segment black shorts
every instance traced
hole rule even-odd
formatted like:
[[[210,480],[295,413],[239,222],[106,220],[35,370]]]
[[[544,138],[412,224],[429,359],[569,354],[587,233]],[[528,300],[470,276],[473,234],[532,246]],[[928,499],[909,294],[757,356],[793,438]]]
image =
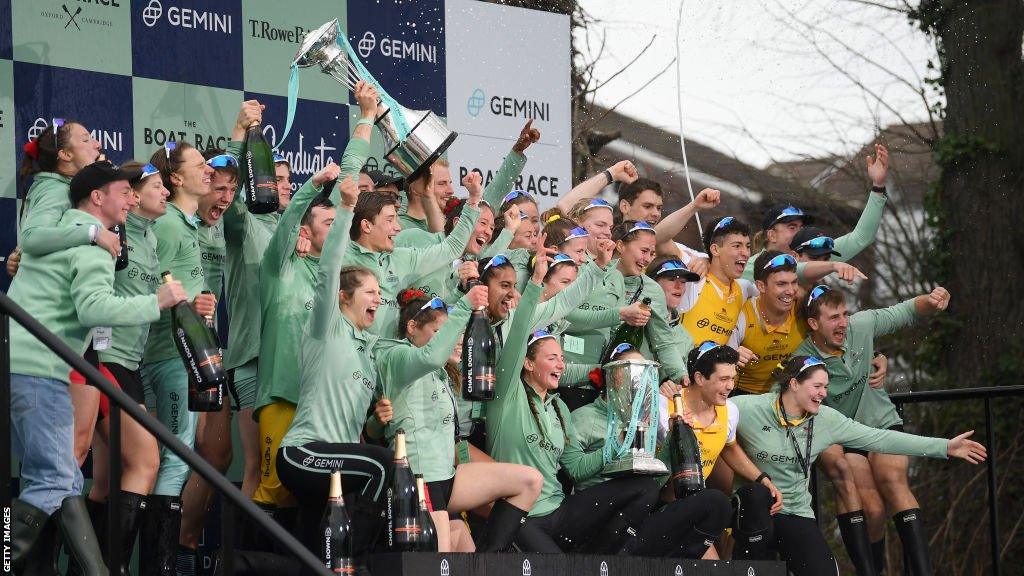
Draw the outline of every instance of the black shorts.
[[[864,450],[853,448],[843,446],[844,454],[857,454],[862,456],[866,458],[868,457],[869,452]],[[902,424],[897,424],[887,428],[888,430],[901,432],[905,431]]]
[[[454,477],[447,480],[428,482],[426,484],[431,506],[433,511],[443,511],[447,510],[448,503],[452,496],[454,483]]]

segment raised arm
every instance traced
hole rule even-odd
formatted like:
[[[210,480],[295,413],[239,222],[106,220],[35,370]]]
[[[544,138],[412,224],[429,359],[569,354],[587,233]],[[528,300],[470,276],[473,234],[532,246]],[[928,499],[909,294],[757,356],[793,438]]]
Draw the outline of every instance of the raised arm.
[[[405,270],[399,270],[404,285],[413,282],[417,279],[433,272],[440,267],[450,265],[452,261],[462,255],[468,243],[480,215],[480,211],[478,206],[480,199],[478,194],[475,198],[471,195],[454,230],[443,242],[425,249],[406,249],[402,251],[406,254],[409,260]]]
[[[268,267],[276,274],[283,266],[295,246],[301,221],[309,206],[322,189],[322,183],[314,186],[314,177],[310,179],[298,189],[282,215],[262,259],[261,266]],[[331,168],[335,174],[338,173],[338,166],[331,162],[324,170]]]
[[[674,244],[674,237],[678,235],[693,216],[699,211],[717,207],[721,200],[721,193],[716,189],[705,188],[698,193],[694,200],[662,219],[655,227],[658,246],[656,251],[660,254],[672,254],[680,252]]]
[[[353,210],[359,193],[356,177],[351,176],[339,182],[336,188],[340,189],[342,204],[337,211],[324,243],[317,272],[317,280],[313,311],[310,317],[309,331],[315,337],[324,339],[329,328],[340,314],[338,295],[340,288],[340,274],[343,258],[350,242],[350,230],[353,218]],[[337,176],[338,166],[331,164],[334,168],[326,174],[323,170],[312,178],[325,181]]]
[[[256,100],[248,100],[242,102],[232,133],[231,139],[225,146],[225,152],[235,158],[236,162],[241,165],[240,159],[244,149],[244,139],[247,128],[256,122],[262,122],[262,111],[266,108]],[[243,185],[243,179],[239,177],[236,192],[231,204],[225,212],[223,217],[226,236],[232,236],[241,232],[244,220],[248,215],[248,210],[245,201],[245,195],[242,191]]]
[[[503,197],[511,191],[526,165],[527,159],[524,153],[529,146],[539,140],[540,132],[532,127],[532,119],[525,125],[511,151],[504,159],[498,171],[491,182],[487,184],[483,192],[483,199],[496,211],[500,208]]]
[[[836,250],[843,255],[836,258],[844,262],[850,260],[873,243],[877,236],[887,199],[884,189],[886,185],[889,162],[889,152],[883,145],[875,144],[875,157],[867,156],[867,174],[874,185],[863,211],[854,229],[849,233],[836,239]],[[880,188],[883,192],[875,192]]]
[[[596,197],[604,187],[615,182],[626,184],[632,183],[638,179],[638,173],[633,163],[628,160],[623,160],[598,173],[577,185],[561,198],[555,206],[566,215],[579,200]]]

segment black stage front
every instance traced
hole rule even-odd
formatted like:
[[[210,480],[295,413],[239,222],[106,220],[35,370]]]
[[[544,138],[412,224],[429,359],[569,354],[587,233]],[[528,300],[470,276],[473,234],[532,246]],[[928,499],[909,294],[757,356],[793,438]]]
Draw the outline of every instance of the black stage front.
[[[564,554],[457,554],[404,553],[400,554],[380,554],[373,556],[370,568],[374,576],[621,576],[787,576],[784,562],[738,561],[704,561]]]

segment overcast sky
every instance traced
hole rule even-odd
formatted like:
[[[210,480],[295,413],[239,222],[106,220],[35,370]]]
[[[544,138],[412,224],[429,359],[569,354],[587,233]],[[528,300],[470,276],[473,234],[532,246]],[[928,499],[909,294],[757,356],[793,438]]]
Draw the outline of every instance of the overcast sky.
[[[680,131],[677,90],[681,85],[684,135],[761,167],[773,161],[852,151],[871,139],[877,125],[887,125],[900,120],[919,121],[927,117],[925,104],[915,90],[923,84],[929,58],[934,58],[934,45],[902,15],[861,5],[851,0],[734,0],[718,1],[686,0],[680,13],[680,0],[580,0],[580,4],[598,21],[577,38],[582,51],[596,57],[604,38],[604,49],[597,61],[596,78],[603,82],[637,55],[653,37],[654,42],[637,62],[596,91],[598,104],[613,106],[669,65],[668,71],[635,96],[622,103],[617,110],[673,132]],[[678,52],[682,58],[669,67]],[[681,30],[677,52],[677,29]]]

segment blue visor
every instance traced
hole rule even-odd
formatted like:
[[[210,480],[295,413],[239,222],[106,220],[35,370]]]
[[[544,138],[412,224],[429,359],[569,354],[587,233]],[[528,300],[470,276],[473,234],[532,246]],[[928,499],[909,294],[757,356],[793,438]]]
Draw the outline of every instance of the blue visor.
[[[491,258],[484,267],[480,274],[482,274],[492,267],[500,266],[510,264],[510,261],[506,255],[502,254],[497,254]]]
[[[655,233],[655,229],[651,225],[645,221],[640,221],[634,222],[634,224],[622,237],[628,236],[637,232],[642,231],[646,231],[650,232]]]
[[[773,224],[778,222],[783,219],[788,218],[803,218],[807,216],[802,210],[794,206],[787,206],[782,209],[774,219]]]
[[[689,270],[687,266],[679,259],[670,259],[661,263],[654,272],[655,279],[664,276],[676,278],[681,278],[688,281],[695,281],[699,279],[699,275],[694,272]]]
[[[419,315],[428,309],[435,310],[442,310],[448,312],[450,312],[452,308],[446,305],[446,303],[439,297],[433,297],[420,307],[418,311],[411,317],[414,319]]]
[[[275,164],[282,163],[289,163],[289,161],[282,155],[279,152],[275,151],[273,153],[273,161]]]
[[[64,125],[65,121],[63,118],[53,118],[52,121],[53,134],[56,135],[59,129]]]
[[[793,256],[789,254],[780,254],[770,259],[763,268],[765,270],[775,270],[773,269],[789,266],[796,266],[797,262]]]
[[[831,289],[825,285],[816,285],[810,292],[808,297],[807,304],[809,305],[816,299],[820,297]]]
[[[141,174],[138,179],[141,180],[153,175],[159,174],[159,170],[155,166],[150,163],[148,163],[143,166],[141,170]]]
[[[715,226],[713,232],[716,232],[734,223],[735,222],[735,218],[731,216],[726,216],[721,219]]]
[[[801,243],[796,249],[798,253],[803,249],[808,248],[816,250],[826,249],[830,251],[834,250],[835,244],[834,240],[830,237],[824,236],[819,236]]]
[[[207,160],[208,165],[215,169],[220,168],[233,167],[237,168],[238,164],[237,160],[232,156],[228,154],[220,154]]]
[[[574,265],[577,265],[576,261],[568,255],[563,253],[557,253],[553,256],[550,268],[560,264],[567,263]]]
[[[524,197],[532,201],[533,200],[528,193],[520,189],[516,189],[506,194],[502,199],[502,205],[506,204],[520,197]]]
[[[544,330],[538,330],[532,333],[527,344],[527,348],[531,346],[536,342],[543,339],[548,338],[556,339],[556,337],[550,333]]]
[[[164,145],[165,155],[168,160],[170,160],[170,156],[172,152],[176,149],[177,143],[173,141],[169,141]]]
[[[582,227],[577,226],[570,230],[563,243],[567,242],[574,239],[581,238],[585,238],[589,236],[589,233]]]

